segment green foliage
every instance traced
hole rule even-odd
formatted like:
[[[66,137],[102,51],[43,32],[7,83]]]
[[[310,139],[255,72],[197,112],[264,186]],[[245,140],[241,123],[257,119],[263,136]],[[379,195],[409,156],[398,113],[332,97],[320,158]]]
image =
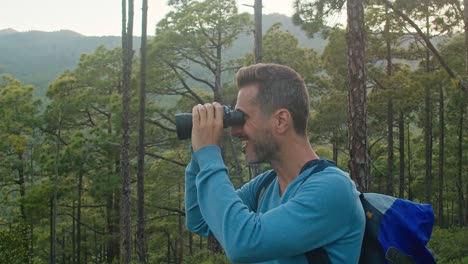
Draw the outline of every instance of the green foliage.
[[[29,226],[21,222],[19,223],[12,224],[8,227],[0,227],[0,263],[7,263],[16,264],[29,263],[30,255],[29,249],[29,245],[30,241],[24,238],[28,235],[28,231]]]
[[[214,253],[212,253],[207,250],[202,250],[193,255],[186,258],[186,263],[189,264],[229,264],[231,263],[224,254]]]
[[[428,246],[432,251],[436,258],[437,263],[446,264],[458,264],[467,263],[468,259],[468,228],[457,228],[455,227],[450,229],[434,228],[431,239]]]
[[[295,0],[294,3],[295,9],[295,13],[293,16],[293,20],[296,25],[300,25],[303,30],[306,31],[309,36],[312,37],[318,32],[326,30],[327,28],[328,19],[342,10],[346,1],[344,0]]]

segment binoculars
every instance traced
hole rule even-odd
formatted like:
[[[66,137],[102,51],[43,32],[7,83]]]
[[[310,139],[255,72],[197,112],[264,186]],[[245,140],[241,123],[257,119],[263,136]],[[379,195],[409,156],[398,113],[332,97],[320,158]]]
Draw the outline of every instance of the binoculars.
[[[181,140],[191,138],[192,128],[192,113],[181,113],[175,115],[176,129],[178,138]],[[237,110],[232,110],[227,106],[223,106],[224,111],[223,122],[223,127],[225,128],[233,126],[239,126],[243,125],[245,121],[243,113]]]

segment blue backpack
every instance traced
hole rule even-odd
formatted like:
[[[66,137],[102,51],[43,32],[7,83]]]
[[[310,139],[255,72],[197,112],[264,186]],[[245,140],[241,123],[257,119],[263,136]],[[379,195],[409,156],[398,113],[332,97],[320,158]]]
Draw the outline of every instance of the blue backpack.
[[[360,198],[366,217],[366,225],[359,264],[427,264],[436,263],[432,254],[426,246],[430,238],[434,221],[434,214],[431,205],[427,204],[420,204],[411,201],[376,193],[361,193]],[[331,263],[325,248],[317,248],[305,253],[308,263],[313,263],[324,264]],[[258,204],[265,190],[276,176],[273,172],[265,177],[258,190],[256,200]],[[318,161],[309,176],[322,171],[328,167],[336,167],[334,162],[322,159]]]

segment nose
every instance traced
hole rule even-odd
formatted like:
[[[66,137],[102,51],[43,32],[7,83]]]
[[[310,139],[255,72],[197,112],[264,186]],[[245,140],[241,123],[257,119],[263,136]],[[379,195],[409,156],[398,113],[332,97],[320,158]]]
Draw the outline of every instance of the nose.
[[[231,135],[234,137],[240,137],[242,133],[242,126],[232,126],[231,131]]]

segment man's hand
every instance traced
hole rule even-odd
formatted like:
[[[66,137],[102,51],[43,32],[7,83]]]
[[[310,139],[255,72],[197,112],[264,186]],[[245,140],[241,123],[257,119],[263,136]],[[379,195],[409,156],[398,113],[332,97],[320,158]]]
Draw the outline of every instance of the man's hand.
[[[193,107],[192,112],[192,145],[193,151],[197,151],[205,146],[211,145],[215,145],[220,146],[223,127],[223,119],[224,111],[222,106],[219,103],[215,102],[211,104],[209,103],[202,105],[200,104]]]

